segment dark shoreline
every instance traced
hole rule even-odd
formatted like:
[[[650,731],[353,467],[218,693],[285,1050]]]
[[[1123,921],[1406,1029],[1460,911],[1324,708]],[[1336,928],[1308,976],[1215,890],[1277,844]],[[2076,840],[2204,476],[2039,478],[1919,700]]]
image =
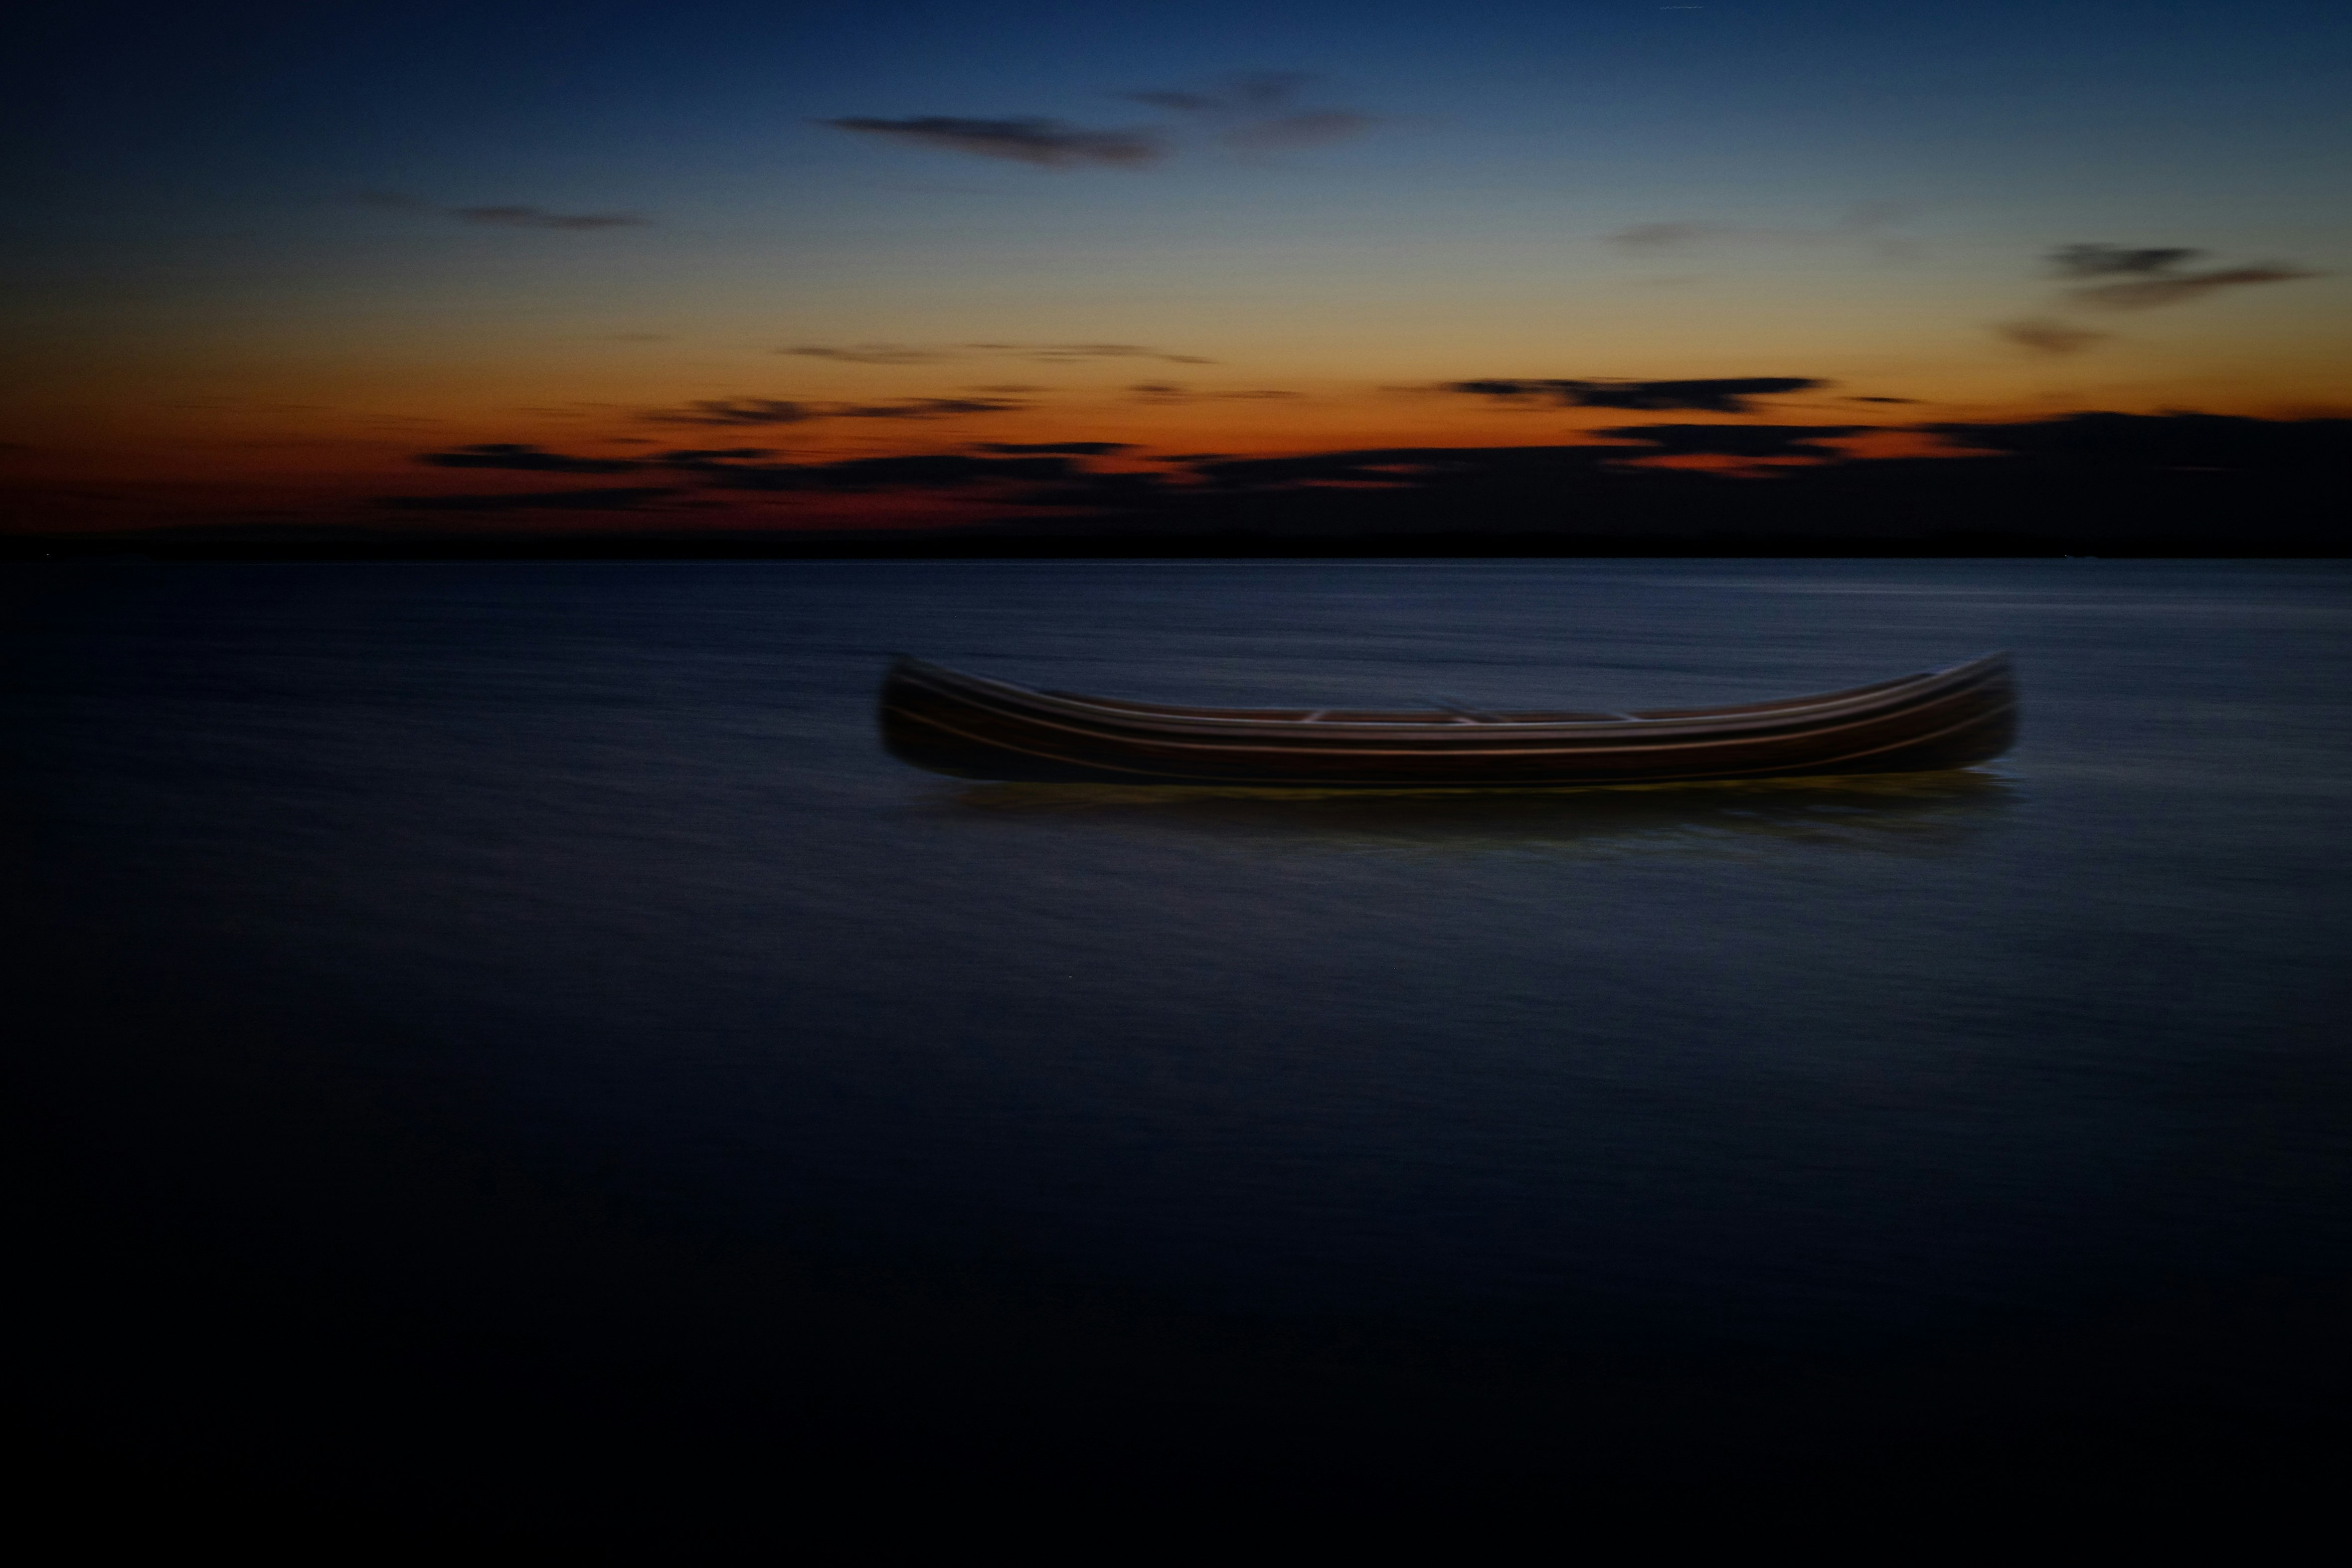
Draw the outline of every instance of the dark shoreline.
[[[29,495],[12,503],[13,531],[0,532],[0,560],[135,554],[159,559],[1502,559],[1954,558],[2330,559],[2352,556],[2346,475],[2352,472],[2352,419],[2276,421],[2181,413],[2149,416],[2086,413],[2019,424],[1921,426],[1984,450],[1984,455],[1857,459],[1733,477],[1711,470],[1626,467],[1616,446],[1391,448],[1192,462],[1188,476],[1088,470],[1075,455],[1004,459],[938,453],[812,465],[709,461],[703,453],[619,464],[663,485],[383,497],[343,513],[118,516],[110,532],[67,531]],[[1684,455],[1771,458],[1812,452],[1813,426],[1659,425],[1622,431]],[[801,494],[870,496],[908,527],[790,530],[751,507]],[[419,455],[426,465],[532,473],[605,473],[614,464],[503,446]],[[996,503],[992,520],[919,523],[956,497]],[[709,507],[733,513],[740,525],[718,527]]]
[[[1532,530],[1325,537],[1245,532],[1132,536],[927,532],[916,535],[754,533],[574,535],[244,537],[209,534],[26,535],[0,538],[0,562],[118,560],[257,562],[414,561],[902,560],[1877,559],[2339,559],[2352,558],[2352,539],[2308,535],[2241,537],[2226,541],[2203,534],[2153,534],[2121,542],[2111,537],[2058,537],[2000,530],[1892,538],[1739,533],[1667,537],[1567,535]]]

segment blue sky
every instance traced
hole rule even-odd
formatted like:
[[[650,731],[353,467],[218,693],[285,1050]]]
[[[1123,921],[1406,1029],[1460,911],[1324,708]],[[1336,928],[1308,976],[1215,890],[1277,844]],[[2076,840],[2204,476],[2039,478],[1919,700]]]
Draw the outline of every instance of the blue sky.
[[[1457,433],[1461,408],[1412,410],[1393,388],[1475,376],[1805,375],[1957,411],[2200,406],[2265,414],[2352,406],[2352,222],[2341,192],[2352,157],[2352,29],[2340,8],[2309,4],[1184,5],[227,5],[172,16],[110,5],[49,8],[31,27],[32,81],[6,110],[37,149],[8,206],[19,443],[57,459],[135,435],[156,467],[261,474],[249,418],[236,434],[165,404],[280,408],[286,439],[392,453],[383,421],[443,421],[486,438],[544,436],[522,411],[575,404],[617,410],[606,429],[696,398],[930,398],[1033,379],[956,348],[972,342],[1134,344],[1216,362],[1193,402],[1134,407],[1135,365],[1061,366],[1028,423],[1174,421],[1167,438],[1298,445]],[[2202,251],[2174,274],[2244,274],[2146,309],[2105,311],[2053,286],[2047,254],[2084,243]],[[874,131],[938,119],[1157,136],[1155,159],[1022,162],[981,141]],[[1272,72],[1293,79],[1263,110],[1190,111],[1131,94],[1224,95]],[[777,351],[866,344],[906,350],[897,363],[829,361]],[[1281,389],[1296,408],[1221,413],[1209,401]],[[936,423],[926,440],[969,440],[976,430]]]

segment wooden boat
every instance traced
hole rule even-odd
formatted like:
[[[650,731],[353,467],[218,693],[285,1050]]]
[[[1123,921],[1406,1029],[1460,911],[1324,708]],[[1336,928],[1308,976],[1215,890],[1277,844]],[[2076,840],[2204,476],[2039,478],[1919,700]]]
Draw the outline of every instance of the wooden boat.
[[[954,777],[1013,781],[1391,789],[1550,787],[1948,769],[1990,759],[2013,743],[2018,699],[2009,655],[1993,653],[1948,666],[1827,694],[1704,708],[1653,708],[1627,711],[1486,711],[1451,705],[1425,711],[1184,706],[1034,690],[902,656],[890,668],[881,691],[880,720],[887,748],[909,764]]]

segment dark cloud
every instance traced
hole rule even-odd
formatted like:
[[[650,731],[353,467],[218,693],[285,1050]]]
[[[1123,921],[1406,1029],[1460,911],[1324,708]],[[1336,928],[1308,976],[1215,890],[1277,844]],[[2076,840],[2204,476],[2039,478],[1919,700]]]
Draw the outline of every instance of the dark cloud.
[[[467,222],[483,225],[565,230],[592,230],[646,225],[650,220],[628,214],[558,214],[526,205],[494,205],[455,209],[455,215]]]
[[[451,452],[418,454],[415,461],[436,466],[588,474],[667,471],[695,475],[721,487],[776,489],[866,488],[881,483],[883,470],[840,465],[806,467],[764,461],[776,455],[770,447],[678,448],[635,458],[598,459],[551,453],[521,444],[490,444]],[[1035,478],[1062,476],[1071,455],[1123,449],[1117,443],[1074,443],[1004,449],[1014,459],[999,461],[954,456],[936,463],[926,457],[903,472],[926,484],[941,482],[940,474]],[[631,497],[669,494],[666,489],[557,492],[537,497],[394,497],[377,505],[467,510],[622,504]],[[894,407],[877,410],[841,410],[840,417],[924,417],[923,412]],[[754,420],[680,418],[677,423],[759,423]],[[911,477],[894,482],[919,483]]]
[[[1119,96],[1157,108],[1185,113],[1212,112],[1222,107],[1218,95],[1177,89],[1129,92]]]
[[[2081,351],[2110,338],[2113,334],[2075,327],[2048,319],[2038,318],[2015,320],[1996,325],[1990,329],[1998,336],[2016,345],[2042,354],[2063,355]]]
[[[2062,277],[2081,278],[2122,275],[2141,276],[2168,272],[2179,265],[2205,254],[2200,250],[2184,247],[2156,247],[2136,248],[2103,244],[2075,244],[2055,248],[2045,257],[2053,273]]]
[[[1696,543],[1734,554],[1752,541],[1801,538],[1846,539],[1867,554],[1892,539],[1951,539],[1967,554],[1984,539],[2095,533],[2145,552],[2186,528],[2220,538],[2245,525],[2217,500],[2297,497],[2303,507],[2305,554],[2337,548],[2328,498],[2352,455],[2352,419],[2276,422],[2220,416],[2086,413],[2011,425],[1927,424],[1911,429],[1951,438],[1944,452],[1849,453],[1831,444],[1871,427],[1691,424],[1619,427],[1609,434],[1649,445],[1391,449],[1312,453],[1275,458],[1193,459],[1198,483],[1147,491],[1108,528],[1140,525],[1218,537],[1344,540],[1391,534],[1501,534]],[[1736,460],[1717,466],[1684,468],[1644,460],[1705,453]],[[1753,483],[1758,463],[1777,458],[1771,484]],[[2285,507],[2255,507],[2264,518],[2287,516]],[[1100,502],[1116,515],[1125,504],[1116,497]]]
[[[1818,444],[1824,439],[1854,434],[1872,427],[1853,425],[1826,426],[1691,424],[1659,424],[1608,428],[1597,434],[1649,443],[1674,455],[1700,454],[1750,457],[1797,455],[1837,459],[1844,456],[1837,449]]]
[[[486,444],[450,451],[417,455],[416,462],[436,466],[587,474],[623,473],[640,466],[633,460],[577,457],[542,451],[534,445],[513,444]]]
[[[1141,345],[1099,343],[1046,346],[1026,353],[1023,356],[1044,363],[1089,359],[1142,358],[1165,362],[1189,364],[1209,364],[1216,362],[1202,357],[1172,353]]]
[[[2236,471],[2312,474],[2333,484],[2352,462],[2352,419],[2284,421],[2189,413],[2144,415],[2087,411],[2048,420],[2006,424],[1937,423],[1917,427],[1958,440],[1969,447],[2005,453],[2040,463],[2095,469],[2135,468],[2156,474]]]
[[[529,205],[509,204],[444,208],[405,193],[369,190],[353,198],[362,204],[386,210],[418,213],[455,218],[471,224],[499,226],[582,231],[649,225],[650,220],[637,215],[623,214],[561,214]]]
[[[803,465],[776,460],[775,449],[765,447],[677,448],[621,464],[571,458],[516,444],[488,444],[453,455],[424,454],[419,460],[432,463],[447,455],[563,471],[633,470],[671,476],[692,489],[655,487],[514,495],[394,497],[373,503],[381,508],[478,512],[552,508],[610,509],[635,507],[667,497],[730,492],[800,495],[971,490],[992,499],[1058,508],[1144,504],[1167,484],[1160,474],[1096,473],[1085,460],[1132,449],[1124,443],[1076,441],[1031,444],[978,444],[972,452],[901,454]]]
[[[1088,130],[1042,118],[972,119],[944,116],[921,116],[898,120],[856,117],[820,121],[837,129],[893,139],[919,145],[1024,162],[1042,167],[1066,167],[1091,164],[1133,167],[1157,161],[1164,152],[1156,133],[1145,129]]]
[[[687,452],[672,455],[668,465],[694,474],[709,486],[728,490],[805,493],[854,493],[902,488],[938,489],[996,482],[1048,483],[1083,476],[1069,455],[1047,455],[988,459],[956,454],[925,454],[883,456],[815,465],[730,461],[725,453]]]
[[[1157,403],[1291,399],[1303,395],[1294,392],[1276,390],[1196,391],[1180,383],[1160,382],[1133,383],[1126,389],[1137,401]]]
[[[1378,117],[1346,109],[1301,107],[1296,100],[1312,78],[1295,72],[1263,72],[1237,75],[1209,89],[1160,89],[1122,94],[1131,100],[1223,125],[1217,139],[1229,147],[1250,152],[1279,152],[1327,144],[1353,138],[1381,123]]]
[[[991,398],[920,398],[870,404],[808,402],[783,399],[739,398],[696,400],[678,409],[652,411],[642,417],[664,423],[733,426],[796,424],[824,419],[922,419],[1015,411],[1032,406],[1024,402]]]
[[[762,462],[775,455],[773,449],[746,447],[713,449],[692,448],[674,449],[648,457],[645,465],[708,477],[772,470],[782,472],[794,471],[790,465]]]
[[[680,493],[673,487],[615,487],[569,491],[423,497],[383,497],[372,503],[377,507],[393,509],[488,512],[532,509],[584,510],[631,510],[651,501]]]
[[[1818,379],[1791,377],[1748,377],[1683,381],[1617,382],[1575,380],[1478,380],[1449,383],[1445,390],[1511,401],[1551,402],[1563,405],[1646,411],[1683,410],[1732,413],[1750,413],[1750,398],[1811,389],[1829,384]]]
[[[1139,359],[1181,364],[1209,364],[1216,361],[1197,356],[1174,353],[1150,346],[1116,343],[1035,344],[978,342],[961,344],[950,349],[922,348],[893,344],[866,344],[845,347],[803,346],[774,350],[782,354],[844,362],[873,364],[911,364],[937,362],[969,357],[1011,357],[1046,364],[1109,359]]]
[[[1098,359],[1143,359],[1172,363],[1209,364],[1216,361],[1197,356],[1179,354],[1144,345],[1105,343],[1033,345],[992,342],[966,344],[962,347],[975,353],[1017,357],[1037,362],[1066,362]]]
[[[1432,490],[1475,485],[1493,476],[1557,478],[1565,475],[1600,475],[1609,464],[1630,455],[1622,447],[1585,446],[1369,449],[1267,458],[1196,458],[1196,473],[1224,489],[1265,489],[1307,485],[1412,485]]]
[[[1865,396],[1859,395],[1846,397],[1843,401],[1856,402],[1885,404],[1908,404],[1919,402],[1924,400],[1901,397],[1881,396]]]
[[[997,399],[946,398],[907,399],[896,402],[863,405],[852,404],[827,405],[823,411],[824,417],[877,419],[926,419],[956,415],[1018,411],[1032,406],[1024,402]]]
[[[780,354],[853,363],[874,364],[911,364],[938,362],[954,357],[948,352],[887,344],[866,344],[847,347],[802,346],[773,350]]]
[[[2068,298],[2079,304],[2105,309],[2130,310],[2154,308],[2190,301],[2220,289],[2315,277],[2320,274],[2284,264],[2271,263],[2103,285],[2068,290]]]
[[[2191,247],[2134,247],[2086,243],[2056,247],[2044,257],[2053,275],[2070,279],[2113,277],[2124,279],[2065,290],[2064,301],[2074,306],[2114,310],[2148,309],[2188,302],[2221,289],[2313,277],[2321,275],[2286,263],[2270,262],[2190,273],[2178,271],[2181,265],[2206,254]],[[2030,347],[2050,347],[2020,336]],[[2070,346],[2060,346],[2053,351],[2071,351]]]
[[[1664,255],[1722,245],[1769,245],[1811,246],[1864,245],[1888,260],[1908,259],[1916,249],[1910,242],[1886,235],[1885,231],[1910,215],[1910,210],[1897,203],[1872,202],[1853,206],[1833,225],[1819,228],[1759,227],[1703,221],[1668,221],[1637,224],[1603,237],[1605,243],[1639,255]]]
[[[1182,113],[1263,115],[1283,111],[1313,78],[1298,72],[1252,72],[1232,76],[1214,88],[1203,90],[1176,89],[1138,91],[1121,95],[1132,100]]]
[[[983,443],[974,444],[974,450],[1004,455],[1099,455],[1134,449],[1133,444],[1094,441],[1029,444],[1003,444]]]
[[[835,129],[1043,167],[1063,168],[1087,165],[1139,166],[1160,161],[1169,151],[1160,131],[1150,126],[1092,130],[1042,117],[985,119],[929,115],[897,119],[850,117],[820,121]],[[1309,78],[1297,73],[1265,72],[1235,76],[1211,89],[1143,90],[1119,96],[1203,123],[1220,143],[1242,152],[1263,153],[1324,145],[1353,138],[1380,123],[1378,117],[1346,108],[1301,104],[1297,96]]]
[[[648,420],[667,423],[730,426],[795,424],[824,417],[824,411],[795,401],[757,398],[696,400],[677,410],[653,412],[643,416]]]
[[[940,487],[1004,479],[1034,480],[1061,478],[1076,471],[1067,457],[1041,456],[1010,459],[982,459],[956,455],[921,455],[856,459],[831,464],[808,471],[816,486],[831,489],[865,489],[905,486]]]

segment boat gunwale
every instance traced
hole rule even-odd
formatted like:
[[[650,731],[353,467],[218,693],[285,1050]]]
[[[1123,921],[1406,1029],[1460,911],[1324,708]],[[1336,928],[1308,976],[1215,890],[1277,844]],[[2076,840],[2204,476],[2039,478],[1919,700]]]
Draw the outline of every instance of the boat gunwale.
[[[1099,729],[1076,727],[1035,713],[1014,716],[1034,727],[1066,735],[1137,747],[1263,758],[1276,756],[1438,759],[1573,758],[1587,758],[1647,753],[1662,757],[1729,744],[1759,747],[1828,737],[1925,711],[1947,700],[1969,695],[1964,688],[1900,707],[1850,713],[1801,726],[1727,733],[1722,730],[1665,734],[1653,729],[1633,744],[1563,746],[1564,736],[1524,736],[1516,746],[1453,745],[1394,747],[1360,744],[1304,746],[1281,744],[1284,737],[1271,735],[1247,737],[1160,735],[1140,737],[1107,735]],[[979,745],[1003,747],[1043,758],[1076,761],[1018,745],[1003,737],[976,735],[956,727],[935,715],[901,711],[902,716]],[[1983,721],[1981,714],[1948,729],[1929,732],[1929,738]],[[1438,733],[1466,739],[1475,733],[1468,728]]]
[[[1646,741],[1763,740],[1777,732],[1833,731],[1871,716],[1929,706],[1943,697],[2007,675],[2011,655],[1999,652],[1865,685],[1769,702],[1702,709],[1655,710],[1612,718],[1477,718],[1437,709],[1414,718],[1349,718],[1332,709],[1191,710],[1037,690],[901,655],[892,666],[889,681],[910,680],[951,699],[1062,729],[1074,723],[1112,738],[1182,746],[1241,743],[1254,752],[1276,748],[1247,743],[1313,735],[1322,741],[1433,739],[1445,755],[1478,755],[1487,747],[1458,741],[1638,737]],[[1361,746],[1314,746],[1300,749],[1366,751]],[[1527,748],[1514,746],[1496,754],[1512,756]]]

